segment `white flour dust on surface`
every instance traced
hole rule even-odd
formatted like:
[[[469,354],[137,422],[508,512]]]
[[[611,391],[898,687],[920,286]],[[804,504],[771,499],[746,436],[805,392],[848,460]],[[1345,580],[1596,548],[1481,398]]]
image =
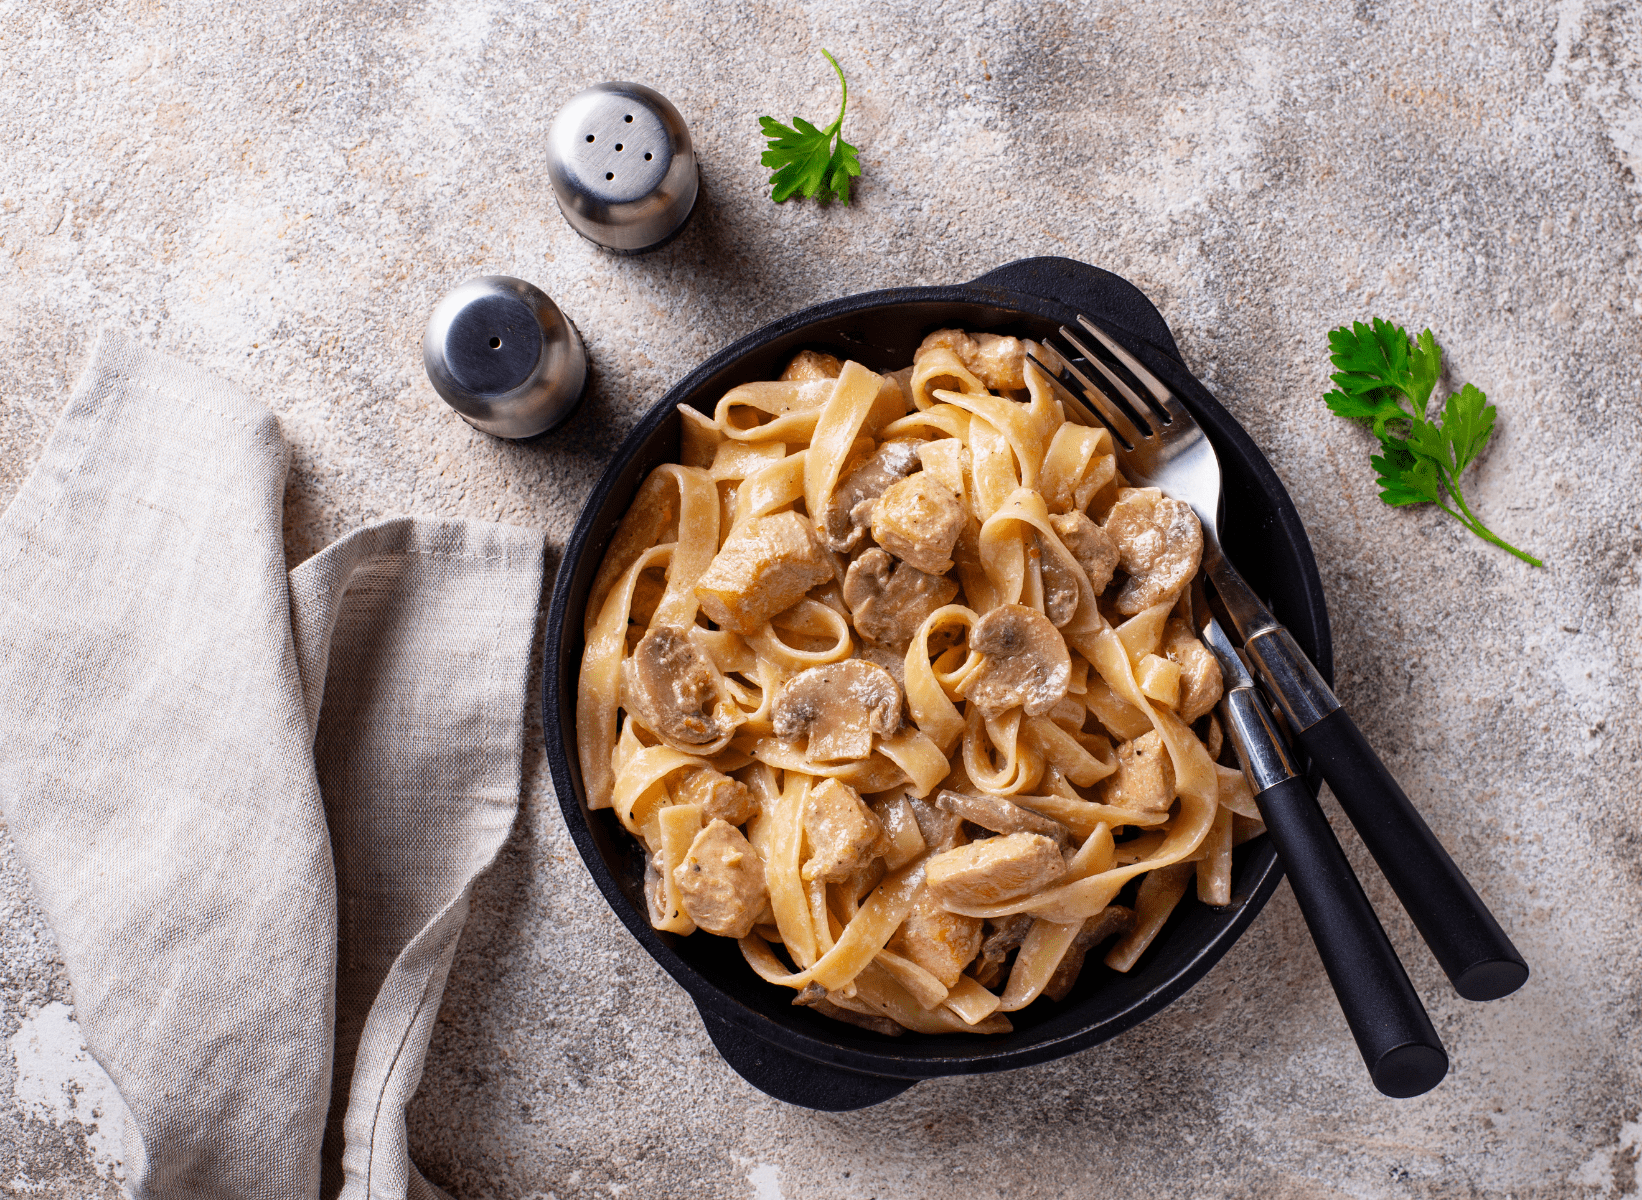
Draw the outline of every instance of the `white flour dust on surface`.
[[[753,1188],[753,1200],[786,1200],[780,1181],[780,1168],[771,1164],[758,1164],[749,1171],[747,1177]]]
[[[121,1145],[128,1113],[114,1084],[86,1048],[70,1006],[52,1001],[24,1020],[9,1042],[15,1071],[14,1097],[24,1113],[49,1121],[60,1127],[72,1121],[84,1127],[87,1146],[93,1154],[98,1175],[121,1179]]]

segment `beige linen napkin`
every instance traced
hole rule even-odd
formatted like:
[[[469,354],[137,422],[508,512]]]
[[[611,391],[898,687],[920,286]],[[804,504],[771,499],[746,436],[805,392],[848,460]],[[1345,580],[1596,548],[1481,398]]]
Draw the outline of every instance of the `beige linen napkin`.
[[[287,453],[274,416],[243,394],[195,368],[105,333],[38,466],[0,521],[0,806],[59,944],[84,1037],[130,1109],[125,1167],[134,1194],[158,1198],[438,1197],[407,1158],[404,1109],[414,1093],[473,884],[503,843],[517,808],[529,657],[544,579],[541,535],[483,523],[392,520],[355,532],[287,574],[280,528]]]

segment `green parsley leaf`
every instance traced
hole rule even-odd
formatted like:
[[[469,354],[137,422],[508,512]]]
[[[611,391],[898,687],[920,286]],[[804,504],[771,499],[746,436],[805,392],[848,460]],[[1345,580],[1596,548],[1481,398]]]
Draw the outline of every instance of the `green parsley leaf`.
[[[762,165],[777,169],[770,179],[772,201],[780,204],[796,193],[808,198],[820,195],[824,201],[834,195],[845,205],[849,204],[850,179],[861,174],[857,148],[844,141],[840,131],[847,105],[847,83],[840,67],[830,52],[823,49],[823,53],[838,75],[842,91],[840,110],[834,122],[824,130],[801,118],[794,118],[791,128],[765,115],[758,119],[769,147],[761,156]]]
[[[1486,448],[1497,414],[1481,390],[1468,383],[1447,398],[1440,423],[1426,419],[1426,408],[1441,372],[1441,349],[1428,328],[1412,341],[1402,328],[1376,318],[1370,326],[1358,322],[1328,334],[1335,390],[1324,395],[1325,404],[1335,414],[1370,425],[1383,452],[1370,458],[1384,503],[1396,507],[1433,502],[1475,534],[1537,567],[1544,563],[1499,539],[1472,513],[1458,484],[1459,475]]]

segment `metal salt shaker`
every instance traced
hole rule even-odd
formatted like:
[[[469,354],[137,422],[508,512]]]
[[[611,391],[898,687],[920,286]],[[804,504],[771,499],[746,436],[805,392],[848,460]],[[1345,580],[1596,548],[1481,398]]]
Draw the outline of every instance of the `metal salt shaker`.
[[[693,211],[699,188],[699,173],[688,129],[677,109],[655,89],[633,82],[605,82],[578,93],[557,114],[548,133],[548,173],[564,217],[582,236],[618,254],[631,255],[659,247],[679,232]]]
[[[465,421],[484,432],[507,439],[529,438],[565,421],[584,394],[589,376],[588,358],[577,331],[545,292],[527,282],[506,276],[480,276],[464,283],[443,297],[429,320],[423,343],[424,365],[434,389]]]

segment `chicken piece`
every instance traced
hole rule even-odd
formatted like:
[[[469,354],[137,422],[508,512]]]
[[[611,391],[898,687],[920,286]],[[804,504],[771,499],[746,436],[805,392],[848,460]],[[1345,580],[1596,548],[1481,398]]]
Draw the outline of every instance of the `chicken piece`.
[[[1045,543],[1042,535],[1034,533],[1034,538],[1043,590],[1045,614],[1056,628],[1064,627],[1076,613],[1080,596],[1078,583],[1070,568]]]
[[[1165,496],[1158,488],[1122,489],[1103,526],[1118,551],[1120,566],[1129,576],[1115,599],[1117,611],[1130,616],[1155,605],[1176,600],[1199,568],[1203,546],[1201,526],[1188,504]]]
[[[1011,604],[992,609],[974,624],[968,644],[985,659],[962,683],[960,693],[990,717],[1022,704],[1027,715],[1038,716],[1048,713],[1067,693],[1071,675],[1070,657],[1063,638],[1044,614],[1023,605]]]
[[[890,736],[900,725],[902,693],[898,683],[881,667],[859,658],[807,669],[792,678],[783,687],[771,710],[775,734],[786,739],[808,738],[806,753],[809,758],[823,762],[865,759],[871,752],[873,735]]]
[[[1066,873],[1067,865],[1055,841],[1039,834],[1022,832],[981,840],[932,856],[925,865],[927,891],[945,906],[968,907],[999,903],[1025,896],[1053,883]]]
[[[1064,1000],[1071,990],[1080,974],[1088,952],[1106,940],[1129,931],[1134,926],[1135,916],[1132,910],[1123,906],[1113,905],[1085,921],[1045,987],[1043,994],[1057,1002]]]
[[[1174,616],[1166,624],[1160,649],[1165,656],[1180,665],[1181,670],[1179,716],[1189,724],[1212,710],[1222,696],[1223,680],[1219,663],[1205,645],[1193,634],[1185,621]]]
[[[906,562],[897,562],[881,548],[872,547],[852,563],[845,576],[842,595],[851,608],[855,629],[868,641],[904,654],[918,628],[929,615],[955,598],[958,591],[957,583],[943,576],[931,575]]]
[[[728,538],[700,579],[695,590],[703,612],[719,626],[744,635],[756,633],[772,616],[794,605],[810,589],[835,577],[832,562],[803,522],[792,511],[749,519]]]
[[[779,377],[782,382],[806,382],[823,379],[837,379],[842,371],[842,362],[833,355],[811,350],[803,350],[792,359]]]
[[[880,820],[863,801],[854,788],[829,778],[810,791],[805,808],[803,824],[812,853],[800,872],[805,881],[820,878],[830,881],[842,881],[888,849],[889,839]]]
[[[672,873],[685,911],[699,928],[711,933],[734,938],[747,937],[765,907],[769,897],[762,861],[742,833],[723,819],[714,819],[695,836],[683,860]]]
[[[940,576],[953,569],[952,550],[967,521],[967,514],[958,496],[927,471],[919,471],[888,487],[878,498],[872,509],[871,530],[873,538],[887,551],[925,573]]]
[[[1159,733],[1155,730],[1144,735],[1122,743],[1117,749],[1117,771],[1101,783],[1103,802],[1113,806],[1141,812],[1159,812],[1168,809],[1177,795],[1175,775],[1171,759]]]
[[[675,803],[700,805],[703,822],[720,819],[733,826],[742,825],[760,812],[760,805],[746,785],[710,767],[699,767],[677,776],[670,789]]]
[[[975,957],[981,945],[982,919],[947,912],[925,890],[919,894],[902,925],[888,944],[888,949],[909,959],[932,974],[947,988],[954,986],[964,969]]]
[[[1063,543],[1089,577],[1094,592],[1098,596],[1110,583],[1119,561],[1119,553],[1108,534],[1083,512],[1075,511],[1049,517],[1050,524]]]
[[[930,334],[924,339],[914,357],[915,363],[927,350],[939,347],[949,348],[966,368],[991,389],[1019,389],[1025,387],[1026,344],[1018,338],[986,333],[971,334],[957,329],[943,329]]]
[[[1030,914],[1017,914],[999,919],[986,921],[986,934],[971,971],[972,976],[984,987],[993,988],[1004,981],[1004,969],[1010,954],[1020,947],[1035,921]]]
[[[875,505],[886,490],[919,469],[919,441],[899,439],[887,442],[843,476],[827,501],[818,528],[830,548],[841,553],[853,550],[870,525]]]
[[[1024,388],[1026,384],[1024,373],[1026,358],[1026,345],[1019,338],[982,332],[972,335],[976,349],[965,361],[970,370],[992,389],[1011,390]]]
[[[936,796],[936,806],[991,832],[1006,834],[1020,832],[1036,833],[1052,839],[1063,849],[1070,844],[1069,830],[1061,823],[1028,810],[1002,796],[958,792],[943,788]]]
[[[662,739],[689,752],[723,740],[734,730],[733,709],[713,660],[693,643],[682,629],[658,625],[649,630],[622,666],[622,704],[638,722]]]

